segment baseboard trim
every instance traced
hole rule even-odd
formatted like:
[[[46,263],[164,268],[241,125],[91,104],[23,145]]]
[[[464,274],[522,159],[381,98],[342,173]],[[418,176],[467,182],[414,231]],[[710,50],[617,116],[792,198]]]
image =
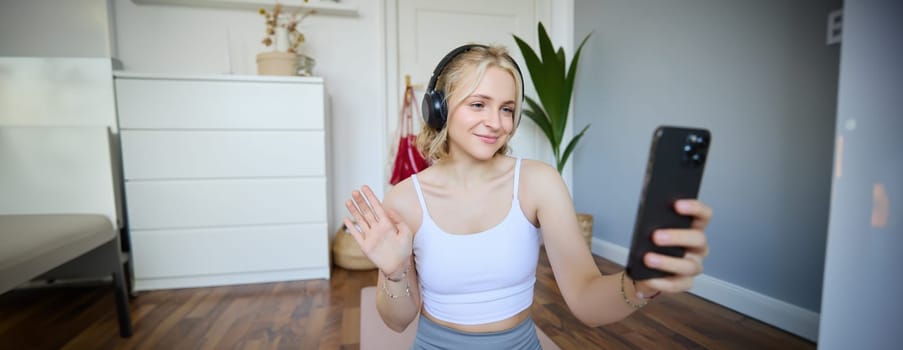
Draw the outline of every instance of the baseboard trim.
[[[134,278],[134,292],[163,289],[173,289],[207,287],[230,285],[258,283],[266,283],[315,279],[330,279],[330,267],[309,268],[289,270],[236,273],[213,275],[168,277],[162,278]]]
[[[764,322],[814,342],[818,339],[819,314],[809,310],[733,284],[704,274],[697,277],[690,292],[696,295]],[[591,246],[592,253],[622,265],[626,264],[628,253],[628,248],[603,240],[594,237]]]

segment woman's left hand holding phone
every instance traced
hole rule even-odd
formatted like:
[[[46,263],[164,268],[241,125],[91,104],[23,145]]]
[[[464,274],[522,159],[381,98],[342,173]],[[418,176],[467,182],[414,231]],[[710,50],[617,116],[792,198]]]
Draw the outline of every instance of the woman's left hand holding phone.
[[[643,298],[661,291],[669,293],[675,293],[688,290],[692,287],[694,278],[703,272],[703,259],[710,253],[705,231],[712,217],[712,209],[699,200],[688,199],[675,202],[675,210],[678,214],[693,217],[691,227],[687,229],[660,229],[653,233],[652,239],[655,244],[661,246],[677,246],[686,248],[684,257],[673,257],[651,252],[646,254],[644,261],[647,266],[672,273],[674,276],[645,280],[636,282],[638,297]]]

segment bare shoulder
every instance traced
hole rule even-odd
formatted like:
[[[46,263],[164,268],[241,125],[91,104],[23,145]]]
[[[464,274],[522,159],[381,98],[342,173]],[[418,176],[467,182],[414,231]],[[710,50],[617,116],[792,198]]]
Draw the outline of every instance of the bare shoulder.
[[[412,177],[408,178],[397,184],[389,188],[382,203],[386,209],[391,209],[397,212],[412,229],[416,230],[420,223],[421,209],[414,185]]]
[[[557,188],[559,184],[563,184],[563,180],[555,168],[544,162],[531,159],[523,159],[521,166],[521,188],[529,189],[532,192],[539,189],[550,189]]]
[[[544,207],[555,206],[569,199],[569,193],[562,178],[555,168],[544,162],[530,159],[523,159],[520,172],[519,197],[523,211],[527,214],[528,219],[537,226],[540,226],[538,214]]]

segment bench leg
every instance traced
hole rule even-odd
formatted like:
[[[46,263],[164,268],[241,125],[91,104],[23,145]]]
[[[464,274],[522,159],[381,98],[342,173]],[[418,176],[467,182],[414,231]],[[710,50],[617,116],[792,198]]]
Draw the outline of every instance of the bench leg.
[[[124,274],[122,268],[122,264],[119,264],[117,271],[113,273],[114,294],[115,294],[117,312],[120,334],[121,337],[126,338],[131,337],[133,332],[130,312],[127,288]]]

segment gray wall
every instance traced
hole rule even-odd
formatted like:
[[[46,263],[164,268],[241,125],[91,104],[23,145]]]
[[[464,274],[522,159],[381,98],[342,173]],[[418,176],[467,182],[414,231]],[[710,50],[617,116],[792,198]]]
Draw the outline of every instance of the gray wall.
[[[107,0],[0,0],[0,56],[63,57],[113,57],[115,50],[113,44],[111,25],[111,10]]]
[[[825,349],[899,349],[903,340],[903,309],[900,249],[903,245],[903,150],[903,94],[903,39],[903,3],[898,0],[858,0],[845,3],[837,119],[837,136],[843,138],[842,171],[833,183],[824,289],[820,328],[819,347]],[[876,184],[882,184],[887,202],[882,201],[881,191],[874,191]],[[889,207],[883,210],[881,203],[888,203]]]
[[[713,134],[713,143],[700,197],[715,209],[715,216],[707,231],[712,251],[704,266],[707,275],[813,311],[819,312],[828,216],[838,70],[839,47],[825,45],[827,13],[842,6],[840,0],[768,1],[730,1],[708,0],[657,1],[576,0],[576,37],[594,32],[584,51],[574,95],[575,129],[593,123],[573,158],[576,210],[595,215],[595,237],[628,248],[653,128],[660,124],[707,127]]]

